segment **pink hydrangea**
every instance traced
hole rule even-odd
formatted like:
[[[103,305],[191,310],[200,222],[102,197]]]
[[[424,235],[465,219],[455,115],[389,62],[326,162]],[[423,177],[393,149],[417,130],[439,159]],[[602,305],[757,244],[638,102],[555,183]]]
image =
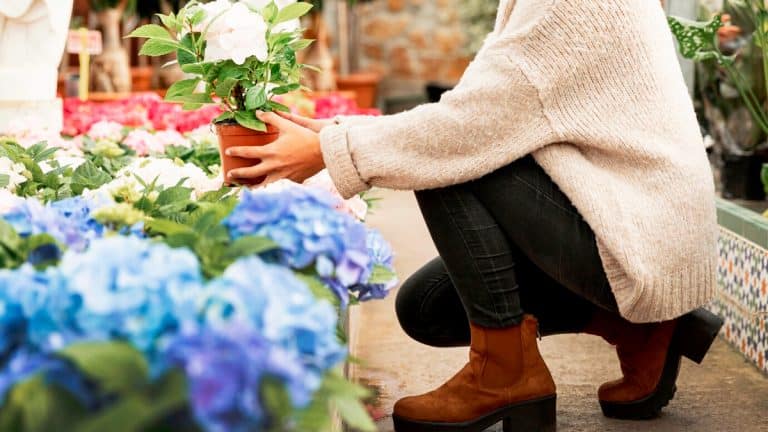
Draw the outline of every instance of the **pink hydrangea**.
[[[143,129],[137,129],[130,132],[127,137],[123,140],[123,144],[135,151],[138,156],[146,156],[152,153],[159,153],[163,152],[165,147],[162,144],[153,134]]]
[[[357,195],[347,200],[343,199],[333,182],[327,170],[324,170],[304,182],[304,186],[320,189],[328,192],[338,198],[337,210],[347,213],[355,217],[359,220],[364,220],[367,214],[368,209],[368,205],[361,197]]]
[[[102,120],[93,124],[90,128],[87,134],[89,137],[95,140],[99,140],[103,139],[118,142],[124,137],[124,127],[122,124],[112,121],[106,120]]]
[[[175,130],[163,130],[155,133],[155,139],[158,143],[164,149],[169,146],[173,146],[188,147],[190,146],[189,140],[181,134]]]

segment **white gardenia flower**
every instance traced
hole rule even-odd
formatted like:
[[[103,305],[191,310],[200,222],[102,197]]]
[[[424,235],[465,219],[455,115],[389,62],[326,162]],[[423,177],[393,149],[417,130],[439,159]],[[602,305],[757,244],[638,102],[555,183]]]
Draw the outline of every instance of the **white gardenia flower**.
[[[199,23],[192,28],[196,32],[201,32],[205,30],[211,22],[212,20],[216,19],[221,14],[232,7],[233,4],[228,0],[218,0],[214,1],[196,6],[205,12],[205,18]]]
[[[7,175],[9,176],[8,184],[4,187],[13,193],[18,185],[27,181],[28,179],[23,174],[26,169],[24,165],[20,163],[15,163],[10,159],[6,157],[0,157],[0,173]]]
[[[207,45],[205,55],[205,62],[212,62],[230,59],[239,65],[243,65],[247,58],[254,56],[260,61],[265,61],[268,56],[268,49],[266,37],[267,29],[267,24],[261,15],[251,10],[244,3],[235,3],[211,24],[206,39]]]

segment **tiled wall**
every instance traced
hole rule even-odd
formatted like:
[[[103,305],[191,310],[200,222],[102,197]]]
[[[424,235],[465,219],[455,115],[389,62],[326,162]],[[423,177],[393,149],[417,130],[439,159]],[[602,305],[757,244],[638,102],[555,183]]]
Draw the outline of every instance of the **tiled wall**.
[[[721,231],[718,243],[719,263],[717,276],[719,288],[717,297],[711,305],[711,309],[726,320],[722,335],[762,371],[768,373],[768,330],[765,325],[768,318],[768,220],[760,215],[731,203],[721,200],[718,204],[718,220],[721,226]]]

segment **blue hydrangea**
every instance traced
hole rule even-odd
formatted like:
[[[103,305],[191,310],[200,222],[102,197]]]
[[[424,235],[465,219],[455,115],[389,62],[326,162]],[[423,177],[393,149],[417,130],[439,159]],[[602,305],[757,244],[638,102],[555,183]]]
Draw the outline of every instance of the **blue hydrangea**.
[[[208,306],[200,320],[212,329],[237,323],[243,327],[256,329],[272,347],[271,356],[279,358],[278,364],[283,365],[282,376],[296,406],[305,406],[319,387],[323,374],[345,358],[347,350],[339,343],[336,333],[338,318],[335,308],[329,303],[317,300],[306,285],[297,279],[289,269],[264,262],[259,257],[250,257],[239,260],[229,267],[223,276],[210,284],[208,298],[205,302]]]
[[[20,313],[19,319],[24,321],[22,338],[28,346],[44,351],[56,350],[61,348],[69,341],[78,339],[73,327],[72,315],[81,302],[67,291],[62,277],[56,268],[50,268],[45,271],[37,271],[28,264],[15,271],[6,270],[0,272],[0,291],[6,299],[14,301],[14,309]]]
[[[94,241],[88,251],[80,254],[68,252],[63,258],[59,267],[62,276],[66,282],[66,289],[81,304],[73,314],[74,324],[87,340],[126,339],[141,351],[151,355],[157,347],[158,339],[176,326],[173,298],[181,293],[199,291],[202,282],[198,259],[187,249],[173,249],[165,245],[130,237],[115,236]]]
[[[380,266],[394,273],[393,268],[394,255],[391,246],[382,236],[378,230],[369,229],[366,240],[368,252],[371,258],[369,270],[369,275],[373,273],[374,266]],[[384,283],[370,282],[358,284],[350,288],[351,291],[356,293],[359,301],[366,301],[374,299],[382,299],[386,297],[391,289],[397,285],[397,279],[394,277]]]
[[[88,246],[89,242],[102,236],[104,232],[104,226],[93,218],[91,212],[91,203],[86,199],[79,196],[58,201],[45,205],[31,197],[2,217],[23,237],[39,234],[48,234],[67,247],[77,251],[84,251]]]
[[[184,371],[188,381],[191,403],[195,416],[208,432],[234,432],[254,430],[254,425],[264,424],[264,414],[259,399],[260,383],[264,373],[269,347],[266,341],[252,329],[233,325],[216,331],[210,328],[188,327],[171,341],[165,353],[168,364],[180,367]]]
[[[337,279],[343,285],[348,287],[366,281],[370,260],[366,246],[366,231],[364,226],[350,216],[335,210],[336,198],[323,191],[297,186],[291,186],[278,191],[260,190],[244,192],[240,202],[224,223],[234,238],[250,235],[268,236],[280,246],[279,261],[293,268],[304,269],[313,266],[321,277]]]

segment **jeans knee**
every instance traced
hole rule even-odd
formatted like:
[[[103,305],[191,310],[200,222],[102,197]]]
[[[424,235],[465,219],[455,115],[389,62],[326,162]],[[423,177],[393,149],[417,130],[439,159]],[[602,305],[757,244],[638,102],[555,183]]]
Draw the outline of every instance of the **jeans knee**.
[[[401,286],[397,293],[395,301],[395,310],[398,321],[401,327],[406,334],[413,338],[415,333],[417,333],[420,326],[420,312],[421,302],[418,290],[418,286],[413,283],[413,277],[405,281]]]

